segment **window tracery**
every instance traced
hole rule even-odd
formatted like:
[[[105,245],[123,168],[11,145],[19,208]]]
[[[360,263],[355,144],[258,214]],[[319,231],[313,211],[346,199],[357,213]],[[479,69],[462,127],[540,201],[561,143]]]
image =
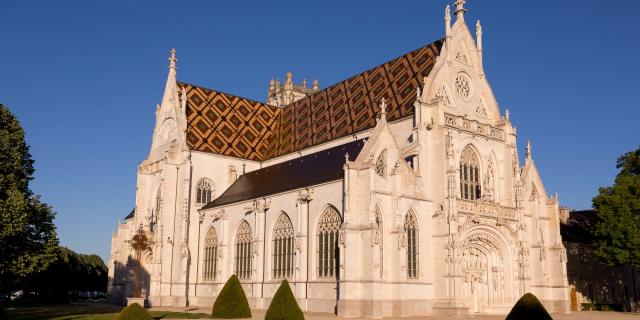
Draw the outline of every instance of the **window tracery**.
[[[252,233],[251,228],[247,221],[243,220],[238,229],[236,234],[235,253],[235,274],[242,279],[246,279],[251,277],[252,269]]]
[[[199,204],[204,204],[209,203],[212,199],[213,188],[209,179],[203,178],[198,181],[196,191],[196,203]]]
[[[441,99],[446,106],[450,106],[450,100],[448,96],[447,91],[444,85],[437,90],[436,97]]]
[[[376,174],[382,177],[385,177],[387,172],[386,165],[386,155],[387,151],[383,150],[378,157],[376,163],[375,170]]]
[[[208,231],[205,238],[204,253],[204,269],[203,276],[204,280],[213,280],[216,278],[217,268],[218,244],[217,234],[215,228],[211,227]]]
[[[319,221],[318,226],[318,277],[332,277],[336,275],[336,268],[337,270],[336,259],[338,234],[341,224],[341,220],[340,216],[335,208],[329,205],[322,214]]]
[[[288,278],[292,276],[293,272],[294,244],[294,230],[291,221],[285,213],[281,213],[274,225],[273,238],[273,278]]]
[[[469,200],[475,200],[481,198],[480,177],[480,163],[477,155],[473,149],[468,145],[462,150],[460,161],[460,188],[461,198]]]
[[[408,278],[416,278],[418,274],[418,226],[416,217],[414,211],[409,211],[406,216],[404,225],[406,234],[407,248],[407,274]]]
[[[455,80],[455,84],[456,92],[461,99],[465,101],[469,101],[471,97],[471,83],[469,77],[462,73],[460,73],[456,76]]]

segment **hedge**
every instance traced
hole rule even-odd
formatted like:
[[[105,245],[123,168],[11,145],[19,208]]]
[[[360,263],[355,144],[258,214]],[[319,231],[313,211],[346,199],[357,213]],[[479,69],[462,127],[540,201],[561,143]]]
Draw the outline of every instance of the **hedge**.
[[[213,318],[229,319],[246,318],[250,318],[252,315],[246,296],[236,275],[232,275],[228,280],[218,295],[214,303],[212,313]]]

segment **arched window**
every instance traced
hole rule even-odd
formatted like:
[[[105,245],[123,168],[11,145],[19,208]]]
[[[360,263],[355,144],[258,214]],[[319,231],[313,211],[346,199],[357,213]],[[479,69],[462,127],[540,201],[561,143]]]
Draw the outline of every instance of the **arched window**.
[[[470,146],[466,146],[461,153],[460,164],[460,188],[461,198],[469,200],[475,200],[481,198],[480,177],[480,165],[478,157],[474,150]]]
[[[198,180],[196,191],[196,203],[200,204],[204,204],[209,203],[212,199],[212,188],[211,184],[209,180],[205,178]]]
[[[414,211],[409,211],[405,219],[405,228],[407,243],[407,274],[408,278],[416,278],[418,273],[418,226],[416,217]]]
[[[251,277],[252,267],[252,233],[250,225],[245,221],[243,220],[236,234],[235,253],[235,274],[242,279],[247,279]]]
[[[274,226],[273,237],[273,278],[287,278],[291,277],[293,273],[294,241],[294,232],[292,224],[286,213],[282,213],[277,220]]]
[[[386,177],[386,154],[387,152],[385,148],[380,154],[377,159],[375,169],[376,174],[377,174],[382,177]]]
[[[334,207],[330,206],[321,215],[318,226],[318,277],[332,277],[336,276],[336,254],[337,250],[338,233],[341,223],[341,219],[337,211]]]
[[[216,231],[212,226],[208,231],[205,238],[204,251],[204,271],[203,276],[204,280],[213,280],[216,278],[217,268],[218,241]]]

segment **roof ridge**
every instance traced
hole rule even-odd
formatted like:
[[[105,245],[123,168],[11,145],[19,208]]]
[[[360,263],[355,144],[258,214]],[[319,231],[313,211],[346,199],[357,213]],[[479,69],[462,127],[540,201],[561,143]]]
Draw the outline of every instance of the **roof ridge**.
[[[332,84],[317,91],[311,93],[307,95],[303,98],[295,101],[283,106],[282,108],[286,108],[293,105],[295,103],[307,99],[328,89],[346,82],[355,78],[363,74],[373,70],[382,66],[386,64],[405,57],[410,54],[418,51],[430,46],[439,41],[443,41],[447,38],[443,37],[405,53],[397,56],[391,59],[386,60],[374,66],[362,71],[356,73],[347,78],[345,78]]]

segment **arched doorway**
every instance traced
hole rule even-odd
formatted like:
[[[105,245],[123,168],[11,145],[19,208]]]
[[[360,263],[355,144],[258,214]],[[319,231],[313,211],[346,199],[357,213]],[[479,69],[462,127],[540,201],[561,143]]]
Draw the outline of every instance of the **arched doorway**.
[[[468,232],[463,243],[461,272],[463,276],[463,285],[465,297],[465,302],[471,313],[499,313],[508,311],[515,296],[515,275],[514,271],[515,261],[513,252],[498,230],[489,230],[482,227]]]

